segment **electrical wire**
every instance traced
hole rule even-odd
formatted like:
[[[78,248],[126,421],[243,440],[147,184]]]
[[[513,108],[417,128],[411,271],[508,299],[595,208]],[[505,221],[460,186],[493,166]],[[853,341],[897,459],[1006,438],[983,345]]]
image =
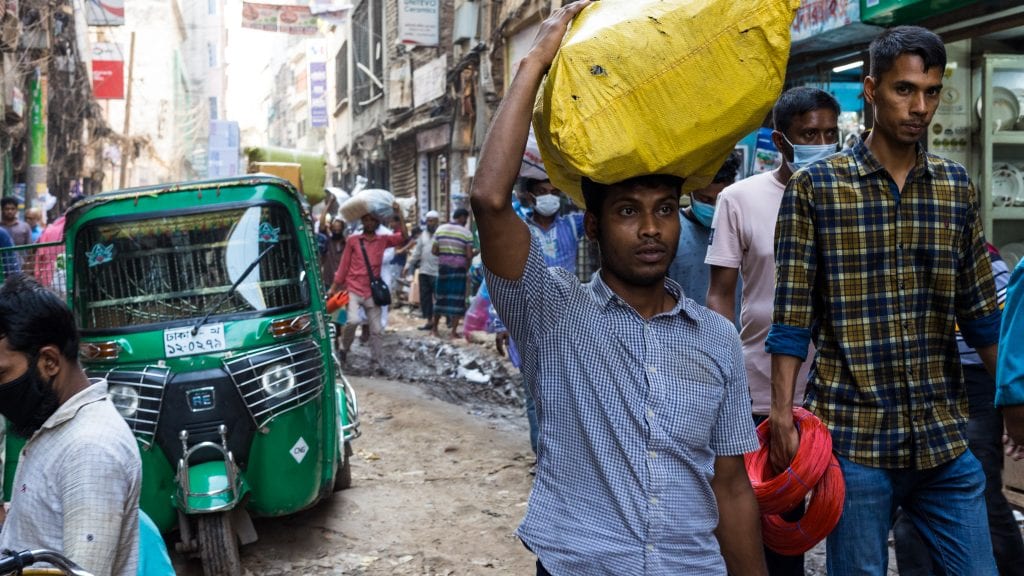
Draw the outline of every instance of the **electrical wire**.
[[[845,486],[838,462],[832,452],[832,442],[828,430],[818,418],[804,408],[793,408],[793,416],[800,438],[798,450],[786,471],[776,475],[770,467],[770,421],[766,420],[756,428],[760,446],[758,450],[744,455],[746,469],[762,514],[762,535],[766,546],[780,554],[789,555],[803,554],[831,532],[841,516],[845,494]],[[806,511],[802,518],[795,522],[786,521],[780,515],[797,507],[810,494],[812,494]]]

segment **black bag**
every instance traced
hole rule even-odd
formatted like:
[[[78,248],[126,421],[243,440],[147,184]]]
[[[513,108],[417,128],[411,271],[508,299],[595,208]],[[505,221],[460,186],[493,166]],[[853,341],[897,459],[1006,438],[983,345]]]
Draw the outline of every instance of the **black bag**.
[[[381,307],[390,305],[391,301],[391,293],[386,283],[379,277],[375,277],[366,251],[364,241],[360,239],[360,245],[370,282],[371,297],[376,305]]]

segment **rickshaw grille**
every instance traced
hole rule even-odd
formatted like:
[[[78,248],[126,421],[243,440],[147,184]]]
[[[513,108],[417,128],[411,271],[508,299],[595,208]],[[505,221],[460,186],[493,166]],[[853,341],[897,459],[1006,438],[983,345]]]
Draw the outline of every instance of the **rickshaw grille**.
[[[231,377],[258,427],[264,426],[274,417],[304,404],[318,397],[323,387],[325,375],[324,363],[319,346],[311,339],[262,349],[245,355],[224,360],[224,367]],[[272,393],[265,389],[261,381],[265,372],[276,369],[287,369],[294,379],[289,387]]]
[[[88,369],[87,373],[91,377],[105,378],[109,388],[116,386],[124,386],[133,389],[138,395],[138,406],[133,415],[123,417],[138,440],[148,447],[153,443],[157,428],[164,391],[172,373],[167,367],[153,366],[145,366],[140,368],[129,367],[107,370]]]

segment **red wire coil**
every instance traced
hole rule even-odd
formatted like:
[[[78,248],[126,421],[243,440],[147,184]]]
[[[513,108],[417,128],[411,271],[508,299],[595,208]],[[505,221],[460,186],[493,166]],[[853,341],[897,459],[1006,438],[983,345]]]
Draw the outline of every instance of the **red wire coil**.
[[[769,458],[770,440],[770,423],[766,420],[757,427],[761,449],[745,455],[745,466],[762,513],[762,530],[765,545],[783,555],[798,555],[804,553],[829,534],[838,522],[845,497],[845,485],[838,462],[831,452],[832,444],[828,431],[818,418],[804,408],[793,408],[794,421],[800,435],[800,442],[797,453],[786,471],[773,477]],[[809,493],[813,493],[804,516],[797,522],[784,521],[779,515],[796,507]]]
[[[845,495],[845,484],[838,461],[833,454],[830,464],[819,482],[814,488],[804,516],[796,522],[788,522],[778,515],[762,515],[762,534],[765,545],[777,553],[790,556],[802,555],[812,548],[833,530],[841,517]]]

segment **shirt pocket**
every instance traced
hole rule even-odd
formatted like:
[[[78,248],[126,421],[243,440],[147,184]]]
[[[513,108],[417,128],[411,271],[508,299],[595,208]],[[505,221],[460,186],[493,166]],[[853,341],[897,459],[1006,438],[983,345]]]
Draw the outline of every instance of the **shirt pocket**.
[[[653,394],[656,401],[654,409],[656,413],[660,410],[665,413],[665,434],[672,442],[701,449],[707,447],[725,395],[725,380],[720,366],[713,358],[697,350],[671,357],[666,363],[668,373]]]

